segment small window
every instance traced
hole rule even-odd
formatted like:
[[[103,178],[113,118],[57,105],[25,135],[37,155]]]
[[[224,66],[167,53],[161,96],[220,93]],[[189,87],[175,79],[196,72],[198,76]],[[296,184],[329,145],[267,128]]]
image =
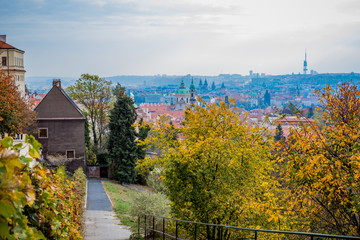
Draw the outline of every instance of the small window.
[[[75,158],[75,151],[73,150],[67,150],[66,153],[67,159],[71,159]]]
[[[38,134],[39,138],[48,138],[48,129],[46,128],[40,128]]]
[[[2,66],[7,66],[7,58],[6,57],[2,57]]]

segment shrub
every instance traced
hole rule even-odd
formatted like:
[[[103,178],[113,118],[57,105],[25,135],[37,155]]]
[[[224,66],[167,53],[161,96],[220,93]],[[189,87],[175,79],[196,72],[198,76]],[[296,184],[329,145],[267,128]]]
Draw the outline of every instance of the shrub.
[[[160,193],[166,194],[167,192],[166,186],[165,185],[161,179],[161,171],[159,168],[155,168],[148,174],[147,179],[147,185],[149,186],[157,192]]]
[[[22,147],[22,144],[14,145],[12,139],[8,137],[1,141],[0,151],[0,239],[82,239],[81,232],[83,209],[83,201],[85,192],[84,177],[82,170],[78,170],[74,175],[74,182],[67,179],[64,167],[60,167],[57,171],[51,171],[41,166],[41,164],[33,164],[30,168],[30,162],[39,157],[38,152],[40,145],[33,137],[26,136],[26,142],[29,146],[29,153],[30,157],[19,156],[19,151]]]
[[[131,214],[134,216],[139,216],[139,214],[150,214],[160,216],[169,216],[170,214],[170,202],[164,194],[158,193],[160,194],[155,194],[143,192],[139,192],[138,194],[137,192],[134,200],[131,206]]]
[[[0,142],[0,239],[45,239],[42,233],[35,228],[36,227],[29,226],[27,217],[23,213],[24,207],[32,205],[34,203],[35,197],[34,186],[31,185],[30,177],[25,170],[28,168],[32,158],[26,158],[23,156],[19,157],[19,151],[22,145],[13,145],[13,138],[7,137]],[[30,155],[33,157],[37,157],[36,150],[34,150],[33,145],[30,145]]]
[[[36,199],[33,205],[26,207],[25,213],[29,220],[31,226],[35,227],[41,231],[47,239],[81,239],[81,231],[83,208],[83,198],[80,193],[84,190],[77,189],[76,185],[80,185],[66,179],[66,175],[64,167],[58,168],[56,172],[54,171],[51,172],[47,169],[43,169],[40,165],[32,169],[31,180],[35,188]]]

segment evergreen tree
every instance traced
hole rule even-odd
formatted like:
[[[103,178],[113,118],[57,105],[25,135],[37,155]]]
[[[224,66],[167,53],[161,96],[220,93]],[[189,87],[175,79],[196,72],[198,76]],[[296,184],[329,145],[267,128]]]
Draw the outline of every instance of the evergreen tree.
[[[90,133],[88,119],[88,115],[85,111],[84,113],[85,119],[85,132],[84,130],[85,136],[85,146],[88,148],[86,149],[90,149]]]
[[[139,132],[138,133],[138,141],[144,141],[147,137],[150,130],[150,126],[148,124],[144,123],[142,118],[141,118],[138,125]],[[138,159],[143,159],[145,158],[146,150],[144,150],[144,146],[140,145],[138,146],[137,147],[137,155]]]
[[[116,97],[116,101],[114,107],[111,111],[110,116],[109,129],[110,131],[107,149],[108,149],[110,164],[111,178],[117,180],[122,183],[133,183],[136,181],[135,162],[137,158],[136,132],[133,125],[137,117],[134,105],[134,101],[125,93],[125,88],[118,84],[114,90],[114,94]]]
[[[281,126],[279,123],[276,129],[276,133],[275,138],[276,141],[280,141],[280,140],[284,139],[283,131]]]

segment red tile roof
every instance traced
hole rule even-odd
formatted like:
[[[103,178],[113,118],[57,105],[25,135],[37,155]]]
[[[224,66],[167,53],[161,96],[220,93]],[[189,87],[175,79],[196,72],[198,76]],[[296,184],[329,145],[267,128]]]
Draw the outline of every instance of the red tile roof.
[[[7,42],[0,41],[0,49],[16,49],[16,48],[6,43]]]

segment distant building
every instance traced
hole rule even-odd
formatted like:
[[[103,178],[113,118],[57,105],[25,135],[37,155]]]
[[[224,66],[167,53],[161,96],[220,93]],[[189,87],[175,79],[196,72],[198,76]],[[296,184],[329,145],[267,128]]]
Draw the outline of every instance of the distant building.
[[[271,97],[269,92],[268,91],[267,89],[264,95],[264,102],[265,106],[271,106]]]
[[[193,79],[190,86],[190,102],[191,104],[195,104],[196,102],[195,87],[193,81]]]
[[[225,90],[225,86],[224,81],[221,86],[221,90]]]
[[[202,80],[200,78],[199,87],[199,89],[200,91],[203,87]]]
[[[24,51],[16,48],[6,42],[6,35],[0,35],[0,57],[1,61],[0,70],[4,71],[9,75],[13,75],[17,86],[21,94],[21,96],[25,97],[25,80],[24,59]]]
[[[261,99],[260,100],[260,95],[254,92],[252,92],[250,96],[249,103],[250,101],[250,107],[253,108],[254,108],[260,105]]]
[[[86,154],[85,143],[85,137],[84,133],[85,129],[85,118],[82,112],[79,108],[65,92],[61,87],[61,80],[54,80],[52,89],[48,93],[35,109],[37,113],[38,131],[36,138],[42,145],[42,155],[47,165],[54,166],[65,165],[67,171],[74,172],[77,168],[82,167],[84,168],[86,164],[85,158]]]
[[[145,103],[162,103],[162,98],[160,94],[155,93],[153,94],[149,94],[145,96]]]
[[[303,65],[303,74],[306,75],[307,73],[307,69],[308,71],[307,66],[307,58],[306,49],[305,52],[305,59]]]
[[[311,69],[310,74],[314,75],[318,74],[318,72],[314,70],[312,70]]]
[[[185,86],[184,81],[182,81],[179,88],[178,88],[175,93],[175,97],[176,103],[175,101],[175,106],[174,110],[179,111],[185,110],[187,106],[191,104],[196,102],[195,87],[192,80],[192,82],[190,88],[190,92]]]
[[[212,91],[215,91],[216,89],[215,83],[213,81],[211,88]]]
[[[208,89],[208,83],[206,79],[205,80],[203,87],[203,90],[207,91]]]

